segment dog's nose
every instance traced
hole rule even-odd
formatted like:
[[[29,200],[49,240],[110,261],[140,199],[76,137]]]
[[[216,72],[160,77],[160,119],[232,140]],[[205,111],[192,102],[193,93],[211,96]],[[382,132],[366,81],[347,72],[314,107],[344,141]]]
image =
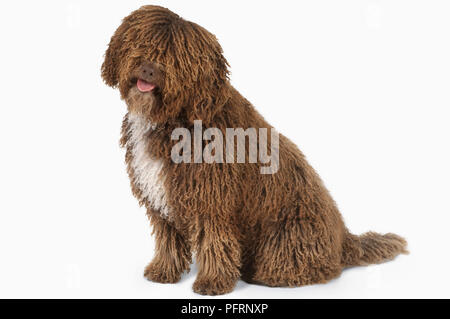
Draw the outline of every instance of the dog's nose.
[[[147,76],[153,76],[154,72],[154,71],[153,67],[147,64],[143,66],[142,65],[142,69],[141,72]]]
[[[140,77],[144,79],[149,81],[153,80],[156,75],[156,67],[151,63],[145,63],[140,67],[139,72]]]

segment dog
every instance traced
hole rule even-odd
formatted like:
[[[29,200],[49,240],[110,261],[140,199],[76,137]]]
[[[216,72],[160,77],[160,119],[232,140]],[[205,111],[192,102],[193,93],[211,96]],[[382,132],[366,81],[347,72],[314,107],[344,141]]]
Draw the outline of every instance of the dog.
[[[228,63],[215,36],[200,26],[182,18],[164,7],[148,5],[140,8],[126,17],[111,38],[101,70],[102,78],[107,85],[120,90],[121,98],[126,102],[128,111],[123,121],[121,143],[126,150],[125,157],[133,194],[147,211],[156,241],[155,256],[144,272],[145,278],[158,283],[177,283],[184,272],[189,271],[194,253],[198,267],[198,274],[192,289],[199,294],[217,295],[231,292],[240,278],[246,282],[274,287],[293,287],[326,282],[339,276],[345,267],[373,264],[390,260],[401,253],[407,253],[405,239],[395,234],[381,234],[369,232],[357,237],[349,232],[335,203],[319,177],[298,148],[287,138],[280,134],[265,139],[268,145],[256,145],[257,149],[279,154],[272,175],[260,171],[268,162],[254,161],[246,153],[244,162],[228,163],[210,161],[178,162],[173,161],[174,149],[179,142],[172,135],[177,128],[183,128],[194,135],[197,124],[202,129],[214,128],[224,134],[230,128],[274,130],[246,99],[229,82]],[[182,145],[207,147],[213,140],[203,139],[198,142],[187,141]],[[219,146],[211,156],[220,155],[222,150]],[[251,148],[250,142],[246,140],[245,145]]]

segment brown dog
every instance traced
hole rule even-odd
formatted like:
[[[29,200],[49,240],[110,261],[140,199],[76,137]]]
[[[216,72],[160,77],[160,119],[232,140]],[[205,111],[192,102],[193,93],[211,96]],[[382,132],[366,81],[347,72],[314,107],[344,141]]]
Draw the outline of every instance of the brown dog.
[[[172,150],[176,144],[172,134],[176,128],[186,128],[195,135],[194,121],[199,120],[205,129],[216,128],[225,135],[227,128],[258,129],[273,129],[250,104],[228,81],[228,64],[214,35],[196,24],[185,20],[167,9],[156,6],[144,6],[125,18],[111,39],[102,68],[102,77],[108,85],[119,88],[122,97],[129,107],[123,123],[121,145],[126,148],[126,160],[133,193],[146,208],[156,235],[156,254],[144,273],[149,280],[165,283],[175,283],[190,266],[192,253],[196,253],[199,271],[193,290],[201,294],[223,294],[231,291],[239,278],[249,282],[273,286],[298,286],[326,282],[338,276],[344,267],[382,262],[406,252],[406,241],[395,234],[382,235],[370,232],[360,236],[353,235],[348,231],[334,202],[318,176],[295,145],[282,135],[277,142],[272,135],[263,146],[257,145],[257,149],[279,154],[274,174],[261,174],[261,168],[267,166],[267,162],[251,161],[248,153],[245,157],[245,163],[225,163],[205,161],[174,163]],[[200,142],[201,148],[209,145],[207,138]],[[214,155],[220,155],[221,149],[216,149]],[[250,140],[244,144],[251,148]]]

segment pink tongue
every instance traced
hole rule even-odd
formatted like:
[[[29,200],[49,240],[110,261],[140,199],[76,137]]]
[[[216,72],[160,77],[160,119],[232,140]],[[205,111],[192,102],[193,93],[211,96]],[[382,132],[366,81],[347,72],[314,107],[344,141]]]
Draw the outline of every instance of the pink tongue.
[[[152,84],[141,79],[138,79],[137,83],[137,87],[139,91],[144,93],[145,92],[149,92],[153,90],[156,86],[157,85]]]

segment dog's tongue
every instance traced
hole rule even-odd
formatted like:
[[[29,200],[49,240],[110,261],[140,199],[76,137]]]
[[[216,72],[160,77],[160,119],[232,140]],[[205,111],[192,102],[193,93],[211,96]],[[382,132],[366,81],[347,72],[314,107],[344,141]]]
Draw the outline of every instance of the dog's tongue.
[[[156,85],[150,83],[145,81],[146,80],[138,79],[137,83],[137,87],[140,92],[144,92],[143,93],[152,91],[156,86]]]

